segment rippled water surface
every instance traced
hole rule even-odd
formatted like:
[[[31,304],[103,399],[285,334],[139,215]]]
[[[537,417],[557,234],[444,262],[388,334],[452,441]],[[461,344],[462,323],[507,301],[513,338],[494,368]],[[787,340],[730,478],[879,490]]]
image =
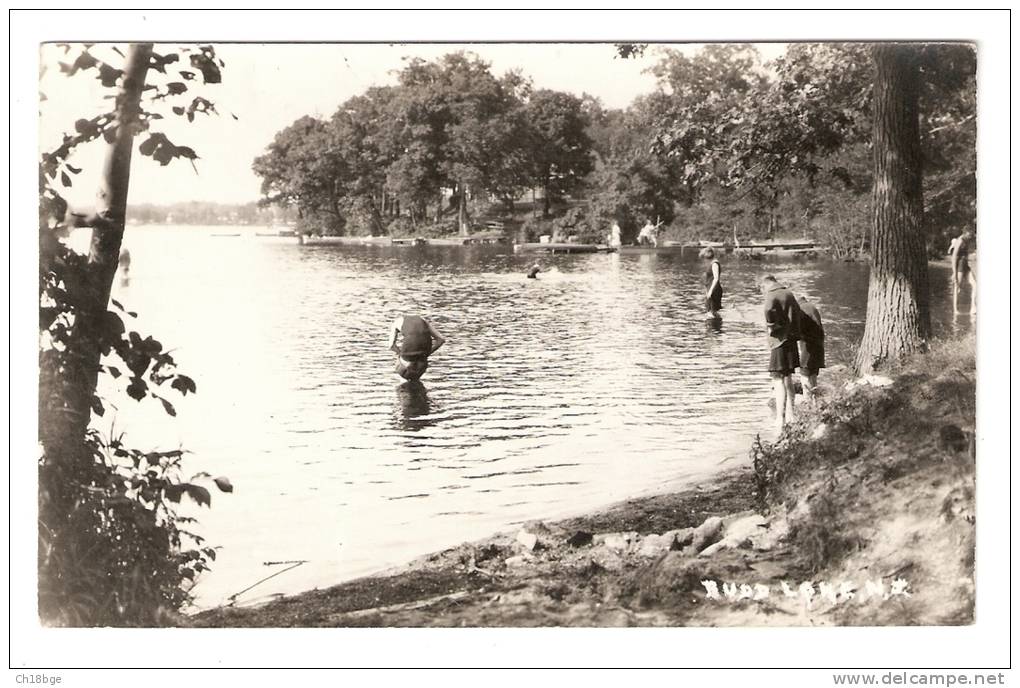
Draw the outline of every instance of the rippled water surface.
[[[821,261],[722,261],[725,294],[722,324],[706,322],[701,311],[701,264],[694,258],[673,253],[542,257],[546,272],[533,281],[522,276],[534,257],[514,255],[508,247],[311,247],[280,239],[255,237],[251,229],[131,227],[126,240],[133,257],[130,281],[115,286],[115,297],[140,314],[138,327],[173,348],[180,367],[198,382],[198,395],[177,402],[177,420],[122,400],[119,411],[101,420],[143,447],[188,448],[188,469],[230,477],[235,493],[214,495],[213,508],[200,510],[201,532],[221,549],[212,572],[195,587],[199,606],[215,605],[281,568],[264,562],[308,561],[238,597],[240,603],[334,583],[530,519],[563,516],[637,495],[688,486],[745,458],[749,439],[769,426],[767,355],[756,282],[766,271],[817,301],[826,322],[829,365],[847,361],[849,347],[862,333],[867,284],[867,266]],[[449,342],[432,359],[422,385],[399,384],[385,343],[390,322],[402,311],[430,317]],[[936,327],[946,327],[948,270],[932,269]]]

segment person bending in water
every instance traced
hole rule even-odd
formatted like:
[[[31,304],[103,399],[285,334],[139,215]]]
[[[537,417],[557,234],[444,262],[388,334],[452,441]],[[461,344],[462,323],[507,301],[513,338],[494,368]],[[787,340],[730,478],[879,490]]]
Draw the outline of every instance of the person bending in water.
[[[971,289],[971,313],[976,313],[976,277],[973,269],[970,264],[970,253],[972,249],[973,235],[966,230],[964,233],[952,240],[949,251],[951,255],[951,260],[953,272],[953,302],[954,314],[959,313],[958,306],[959,290],[960,284],[964,278],[968,279]]]
[[[706,261],[706,270],[704,276],[706,291],[705,300],[706,310],[713,319],[719,317],[719,312],[722,307],[722,299],[723,291],[721,283],[721,267],[712,248],[705,248],[699,253],[699,257]]]
[[[640,246],[649,245],[654,248],[657,248],[658,244],[658,239],[659,229],[663,222],[659,222],[653,225],[650,219],[648,219],[645,226],[639,231],[638,242]]]
[[[800,336],[799,347],[801,379],[805,397],[814,400],[817,383],[817,376],[820,369],[825,367],[824,352],[824,330],[820,313],[817,307],[808,301],[807,295],[802,294],[798,304],[804,317],[800,321]]]
[[[764,297],[764,314],[770,347],[770,357],[768,369],[772,380],[775,397],[777,433],[781,433],[785,423],[794,420],[794,397],[795,393],[792,374],[800,365],[797,342],[800,335],[801,310],[796,299],[790,290],[779,284],[773,275],[767,275],[762,282],[762,290]]]
[[[432,324],[420,316],[412,315],[401,315],[394,320],[390,333],[389,346],[398,356],[395,372],[405,380],[418,381],[428,368],[428,357],[444,344],[445,340]],[[401,341],[398,346],[398,335]]]
[[[537,279],[537,275],[541,270],[540,265],[536,262],[530,269],[526,276],[531,279]]]

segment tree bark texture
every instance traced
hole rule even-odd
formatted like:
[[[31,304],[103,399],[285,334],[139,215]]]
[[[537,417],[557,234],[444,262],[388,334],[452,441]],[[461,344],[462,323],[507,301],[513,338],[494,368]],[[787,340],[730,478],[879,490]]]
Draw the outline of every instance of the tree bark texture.
[[[133,142],[138,129],[141,95],[152,53],[152,44],[135,44],[128,49],[123,84],[117,97],[116,131],[112,143],[108,144],[97,196],[96,214],[102,221],[94,225],[89,249],[87,294],[83,294],[81,311],[76,315],[73,341],[79,364],[72,374],[73,397],[70,401],[66,420],[70,425],[61,428],[61,434],[69,433],[68,437],[84,436],[91,414],[91,400],[97,384],[101,353],[98,344],[98,332],[103,323],[118,265],[125,225]]]
[[[458,203],[458,227],[460,236],[468,236],[469,232],[467,205],[467,185],[462,183],[458,185],[459,190]]]
[[[368,195],[365,200],[369,210],[370,216],[370,235],[374,237],[383,235],[385,232],[385,227],[382,216],[379,209],[371,195]],[[383,202],[386,196],[383,195]]]
[[[857,371],[866,374],[885,361],[926,348],[930,332],[929,291],[922,189],[922,168],[918,116],[918,48],[910,45],[880,44],[872,48],[875,71],[873,106],[873,155],[874,171],[871,268],[865,329],[855,364]]]

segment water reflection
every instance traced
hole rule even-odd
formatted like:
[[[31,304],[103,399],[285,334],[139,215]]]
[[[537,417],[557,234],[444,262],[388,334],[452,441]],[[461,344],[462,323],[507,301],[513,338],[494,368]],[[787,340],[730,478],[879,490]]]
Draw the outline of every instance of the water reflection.
[[[959,336],[973,330],[975,326],[976,314],[961,312],[953,313],[951,324],[951,330],[955,336]]]
[[[407,381],[396,387],[396,404],[394,412],[394,418],[399,429],[408,432],[418,432],[437,423],[439,418],[433,415],[436,408],[429,396],[428,391],[424,384],[419,381]]]
[[[717,316],[715,317],[706,317],[705,322],[705,329],[707,334],[714,335],[723,335],[723,320],[721,316]]]

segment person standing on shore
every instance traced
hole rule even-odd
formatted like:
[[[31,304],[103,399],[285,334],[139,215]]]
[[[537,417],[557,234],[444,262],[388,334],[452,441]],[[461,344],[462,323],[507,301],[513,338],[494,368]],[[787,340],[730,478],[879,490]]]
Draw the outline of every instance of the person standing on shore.
[[[976,278],[974,270],[970,263],[970,254],[973,248],[974,235],[966,231],[951,241],[949,250],[953,273],[953,304],[954,314],[959,313],[958,304],[960,284],[964,278],[968,279],[971,289],[971,314],[976,313]]]
[[[722,307],[722,299],[723,291],[721,283],[721,267],[712,248],[704,248],[698,256],[706,262],[706,270],[704,274],[704,280],[706,289],[705,296],[705,306],[712,319],[720,318],[719,313]]]
[[[621,246],[621,229],[618,222],[614,221],[609,234],[607,238],[609,247],[618,248]]]
[[[800,336],[799,347],[801,379],[805,397],[814,400],[817,383],[817,376],[820,369],[825,367],[824,352],[824,330],[820,313],[817,306],[808,301],[807,295],[803,294],[798,302],[803,316],[800,321]]]
[[[794,419],[794,397],[795,393],[792,375],[800,365],[797,341],[799,340],[801,312],[798,302],[790,290],[778,283],[774,276],[768,274],[762,281],[762,290],[764,297],[764,315],[767,328],[770,348],[770,358],[768,368],[772,381],[775,398],[777,434],[782,432],[783,426]]]
[[[430,322],[417,315],[401,315],[395,319],[391,328],[388,347],[398,355],[395,372],[405,380],[418,381],[428,368],[428,358],[446,342]],[[398,336],[401,341],[398,346]]]

